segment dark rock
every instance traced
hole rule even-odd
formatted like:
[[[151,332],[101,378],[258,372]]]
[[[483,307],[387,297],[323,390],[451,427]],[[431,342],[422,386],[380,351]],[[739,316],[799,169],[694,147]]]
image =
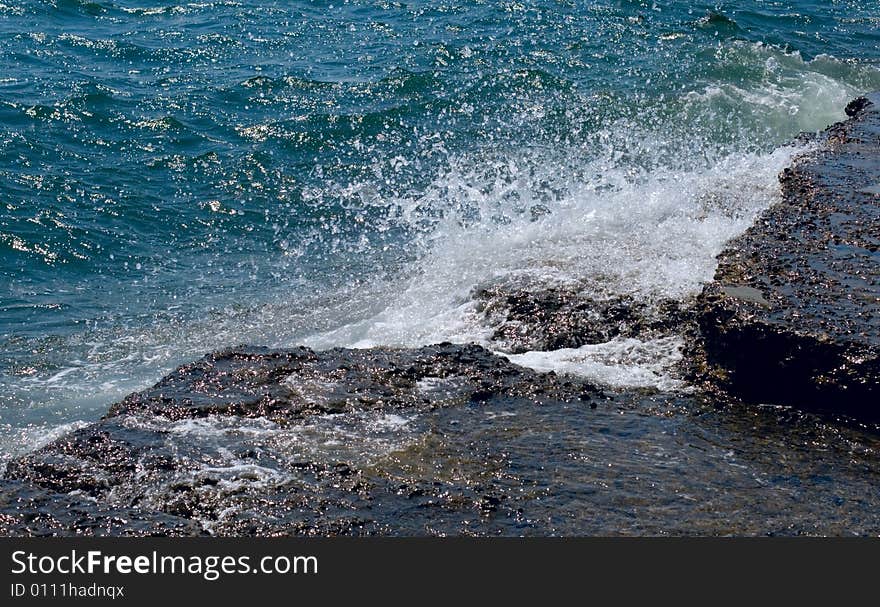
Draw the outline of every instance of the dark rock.
[[[542,390],[568,392],[555,378],[521,368],[477,345],[456,345],[446,343],[413,349],[376,348],[367,350],[337,349],[316,353],[306,348],[283,350],[245,347],[217,352],[176,370],[150,389],[133,394],[111,407],[108,416],[144,411],[172,419],[195,418],[213,414],[261,417],[282,422],[317,414],[338,413],[355,410],[378,410],[398,408],[429,408],[450,401],[485,400],[486,393],[529,397]],[[418,384],[424,380],[438,384],[437,389],[425,391]]]
[[[61,495],[35,485],[20,481],[0,480],[0,536],[52,536],[65,535],[104,536],[189,536],[202,534],[199,525],[193,521],[158,512],[141,510],[136,508],[118,508],[108,507],[75,495]]]
[[[341,416],[428,411],[454,406],[481,406],[491,402],[574,402],[594,390],[591,385],[521,368],[479,346],[442,344],[409,350],[385,348],[316,352],[303,348],[288,350],[245,348],[217,352],[175,371],[153,387],[125,398],[98,422],[75,431],[38,450],[10,461],[6,469],[8,502],[18,494],[24,506],[0,505],[0,516],[9,534],[160,533],[235,535],[326,535],[389,533],[398,512],[412,507],[437,506],[444,512],[501,511],[501,502],[465,485],[452,492],[443,482],[436,486],[415,478],[402,491],[399,480],[364,471],[364,462],[336,460],[324,454],[314,454],[294,441],[305,431],[320,431],[321,426],[308,426],[309,420],[335,419]],[[360,426],[347,441],[363,440]],[[38,521],[26,513],[35,509],[43,513]],[[117,520],[135,522],[123,529]]]
[[[851,118],[828,129],[819,148],[799,158],[781,174],[782,201],[765,212],[751,229],[730,243],[720,256],[715,281],[705,288],[699,300],[699,323],[705,344],[707,373],[728,391],[747,400],[795,405],[828,411],[844,412],[871,419],[880,418],[880,252],[880,173],[880,94],[854,100],[846,109]]]
[[[868,97],[859,97],[850,102],[845,108],[845,113],[850,117],[856,117],[864,111],[871,103]]]
[[[480,311],[495,329],[491,339],[501,351],[520,353],[532,350],[545,351],[607,342],[617,337],[650,339],[681,332],[683,326],[693,319],[690,303],[668,299],[652,300],[623,295],[610,296],[604,299],[597,299],[586,296],[576,287],[535,288],[531,285],[513,285],[505,283],[482,288],[474,295],[480,303]]]

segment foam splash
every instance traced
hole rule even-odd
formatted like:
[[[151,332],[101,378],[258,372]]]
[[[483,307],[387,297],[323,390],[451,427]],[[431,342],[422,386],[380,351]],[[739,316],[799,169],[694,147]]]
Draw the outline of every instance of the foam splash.
[[[306,343],[318,348],[340,345],[359,347],[386,345],[413,346],[440,341],[475,342],[491,347],[492,324],[479,311],[473,290],[494,282],[514,282],[536,288],[563,284],[597,300],[614,295],[683,299],[696,294],[713,275],[716,265],[715,258],[728,240],[745,230],[759,213],[779,197],[777,175],[803,148],[783,147],[766,154],[744,153],[730,155],[709,166],[687,171],[660,169],[634,179],[619,170],[595,161],[591,173],[599,176],[596,183],[569,184],[569,191],[537,219],[505,205],[510,184],[473,185],[476,175],[448,175],[433,187],[449,192],[455,183],[454,205],[470,208],[479,220],[466,222],[458,216],[448,217],[431,232],[432,244],[415,274],[376,316],[309,338]],[[670,375],[680,356],[678,341],[637,342],[626,339],[566,352],[525,354],[510,360],[535,368],[561,370],[619,387],[656,387],[660,389],[681,389],[681,382]]]
[[[201,504],[212,504],[220,497],[280,487],[292,482],[309,484],[317,481],[302,471],[302,462],[333,467],[341,462],[355,466],[368,466],[396,451],[403,450],[422,439],[417,425],[418,415],[365,411],[314,416],[288,424],[279,424],[263,418],[243,418],[235,416],[213,415],[195,419],[172,420],[160,416],[128,414],[120,420],[127,427],[165,434],[165,447],[175,455],[179,469],[148,492],[147,504],[161,510],[167,506],[169,487],[183,487],[197,495]],[[214,511],[209,518],[196,517],[208,532],[236,511]],[[126,502],[125,487],[119,487],[110,492],[108,500]],[[191,441],[206,448],[193,455],[188,452],[186,446]],[[144,477],[142,482],[149,483],[156,480]]]
[[[623,118],[588,135],[581,144],[553,149],[527,146],[451,159],[449,168],[418,196],[387,200],[409,224],[422,226],[428,218],[440,217],[423,233],[424,254],[408,279],[382,294],[388,299],[379,313],[306,338],[312,347],[393,345],[412,346],[441,341],[474,342],[491,347],[494,327],[479,311],[474,290],[499,282],[528,285],[535,289],[563,285],[595,300],[622,295],[651,300],[690,298],[713,278],[717,257],[726,242],[748,228],[758,214],[779,200],[778,173],[807,147],[787,144],[772,150],[766,142],[790,140],[798,131],[816,131],[844,117],[842,108],[865,87],[880,84],[880,72],[823,55],[811,60],[768,44],[737,42],[719,46],[707,63],[706,84],[662,102],[662,109],[646,107],[639,118]],[[683,388],[673,371],[680,356],[680,337],[654,341],[615,341],[557,353],[529,353],[513,359],[536,368],[562,370],[618,387]],[[748,79],[724,81],[723,72],[748,71]]]
[[[664,391],[684,391],[688,389],[684,381],[676,377],[676,366],[682,359],[683,340],[677,335],[653,340],[644,341],[632,338],[618,338],[602,344],[586,345],[579,348],[569,348],[552,351],[532,351],[516,355],[500,353],[516,364],[544,372],[551,371],[559,373],[587,377],[604,384],[624,388],[654,388]]]

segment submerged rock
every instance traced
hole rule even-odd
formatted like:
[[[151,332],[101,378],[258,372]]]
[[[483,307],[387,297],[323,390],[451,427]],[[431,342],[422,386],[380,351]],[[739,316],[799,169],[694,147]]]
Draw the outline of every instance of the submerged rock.
[[[720,256],[715,280],[704,289],[699,302],[699,324],[704,341],[708,376],[731,393],[751,401],[794,405],[828,411],[843,412],[871,419],[880,418],[880,290],[880,93],[851,102],[847,109],[850,120],[830,126],[817,149],[802,156],[781,175],[782,201],[766,211],[746,233],[732,241]]]

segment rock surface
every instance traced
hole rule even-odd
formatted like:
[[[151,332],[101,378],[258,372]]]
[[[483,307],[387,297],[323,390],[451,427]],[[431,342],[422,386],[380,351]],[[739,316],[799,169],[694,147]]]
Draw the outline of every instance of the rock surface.
[[[579,403],[582,407],[599,394],[591,385],[521,368],[479,346],[442,344],[415,349],[332,350],[241,348],[214,353],[178,369],[150,389],[132,395],[113,406],[105,418],[8,463],[0,495],[0,532],[9,535],[95,534],[321,535],[392,532],[399,512],[426,504],[472,516],[506,509],[503,493],[492,487],[498,454],[471,455],[474,477],[458,484],[406,475],[395,480],[359,469],[372,461],[370,454],[397,436],[385,428],[407,425],[409,416],[451,406],[479,406],[490,401],[529,403]],[[372,502],[381,500],[385,505],[375,513]],[[332,443],[344,443],[334,451]]]
[[[0,536],[29,536],[33,537],[63,535],[104,536],[190,536],[203,534],[201,527],[194,521],[154,511],[146,511],[136,508],[116,508],[104,506],[90,499],[76,495],[62,495],[38,485],[20,481],[0,480]]]
[[[880,434],[826,424],[790,409],[732,406],[720,410],[696,397],[647,391],[599,392],[587,383],[523,369],[479,347],[444,345],[408,350],[273,350],[242,348],[219,352],[182,367],[152,388],[124,399],[106,417],[9,462],[0,486],[0,535],[211,535],[215,536],[392,535],[555,535],[880,534]]]
[[[443,344],[410,350],[389,349],[312,351],[241,348],[215,353],[177,370],[152,388],[125,398],[106,417],[9,462],[0,485],[0,535],[211,535],[215,536],[392,535],[553,535],[880,534],[880,434],[827,425],[791,410],[734,407],[718,409],[698,397],[645,391],[600,392],[588,383],[523,369],[480,347]]]
[[[503,283],[478,290],[475,295],[480,304],[480,311],[495,329],[491,338],[493,346],[503,351],[516,354],[528,351],[547,351],[603,343],[619,337],[626,338],[653,339],[679,333],[694,319],[689,303],[668,299],[652,300],[620,295],[599,299],[586,296],[574,287],[544,287],[536,289],[530,285],[520,286]]]
[[[728,391],[750,401],[784,404],[852,414],[872,420],[880,417],[880,207],[880,93],[853,101],[846,109],[851,119],[828,128],[817,149],[804,155],[781,174],[782,201],[765,212],[751,229],[730,243],[720,256],[715,281],[706,287],[699,300],[699,324],[705,344],[707,369],[710,376]]]

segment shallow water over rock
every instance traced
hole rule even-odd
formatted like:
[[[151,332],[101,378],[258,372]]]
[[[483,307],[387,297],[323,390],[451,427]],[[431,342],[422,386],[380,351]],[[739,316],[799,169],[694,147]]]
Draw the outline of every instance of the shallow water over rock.
[[[880,534],[879,434],[856,426],[829,422],[784,408],[729,406],[720,409],[692,396],[643,391],[607,391],[587,383],[523,369],[479,347],[444,344],[413,350],[390,349],[314,351],[229,350],[186,366],[150,390],[128,398],[98,423],[82,428],[8,464],[0,504],[0,529],[5,534],[210,534],[214,535],[389,534],[393,535]],[[234,377],[242,392],[228,392],[220,407],[204,408],[193,395],[198,386],[205,399]],[[304,392],[320,406],[301,407]]]

